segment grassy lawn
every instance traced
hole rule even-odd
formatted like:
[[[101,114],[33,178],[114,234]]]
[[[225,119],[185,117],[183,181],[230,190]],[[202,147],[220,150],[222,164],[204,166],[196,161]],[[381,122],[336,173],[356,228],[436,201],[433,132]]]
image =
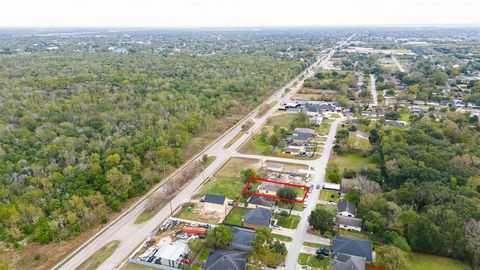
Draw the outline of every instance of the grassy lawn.
[[[325,120],[324,120],[319,127],[316,127],[315,129],[318,134],[323,134],[327,135],[330,129],[331,123],[332,122],[329,122]]]
[[[215,177],[225,178],[234,177],[239,177],[240,175],[240,171],[247,168],[255,169],[256,170],[259,166],[260,161],[255,159],[235,158],[230,158],[214,176]]]
[[[378,243],[377,239],[374,236],[364,232],[353,231],[349,230],[340,229],[338,232],[341,236],[350,237],[361,239],[369,240],[373,242],[371,243]]]
[[[339,195],[337,191],[327,190],[321,190],[320,195],[320,200],[327,201],[333,201],[337,202],[339,199]]]
[[[291,207],[291,203],[283,201],[277,201],[276,206],[285,210],[288,212],[289,211]],[[303,211],[303,204],[297,203],[296,202],[292,210],[299,211]]]
[[[408,270],[468,270],[473,269],[469,265],[461,261],[445,257],[424,254],[418,253],[413,253],[410,257],[409,261]]]
[[[399,119],[397,120],[402,121],[409,121],[410,114],[407,112],[401,112],[400,115]]]
[[[245,214],[250,211],[250,209],[240,208],[233,208],[230,212],[228,216],[225,218],[224,223],[227,224],[242,226],[243,226],[243,224],[242,219]]]
[[[223,148],[228,148],[236,142],[239,138],[245,134],[245,132],[244,131],[240,131],[240,132],[236,134],[234,138],[233,138],[226,144],[225,144]]]
[[[336,206],[332,205],[317,204],[316,207],[316,209],[323,209],[327,210],[333,214],[336,215]]]
[[[332,155],[330,162],[337,164],[338,168],[341,173],[346,169],[352,169],[356,171],[359,171],[365,168],[375,168],[376,166],[375,164],[371,162],[369,158],[364,157],[359,153],[350,153],[348,154],[340,154],[342,155],[332,154]]]
[[[325,245],[317,243],[308,242],[304,242],[303,245],[306,246],[316,248],[322,248],[320,247],[329,248],[331,247],[329,245]]]
[[[144,211],[138,216],[137,217],[135,221],[135,224],[141,224],[148,220],[154,216],[154,213],[150,211]]]
[[[120,241],[112,241],[104,246],[93,254],[78,267],[75,269],[82,270],[93,269],[97,269],[106,259],[110,257],[117,248],[120,243]]]
[[[290,242],[294,239],[290,238],[292,237],[280,235],[278,234],[272,233],[273,237],[277,239],[278,240],[285,242]]]
[[[269,118],[266,123],[265,125],[268,126],[273,126],[278,125],[279,127],[288,128],[295,115],[293,114],[284,113],[276,115],[275,115]]]
[[[277,225],[288,229],[296,229],[300,220],[300,217],[296,215],[290,215],[286,217],[284,217],[279,214],[275,214],[275,219],[277,219]]]
[[[200,198],[208,194],[212,194],[217,195],[224,196],[230,199],[235,199],[241,195],[244,188],[246,184],[242,182],[239,178],[219,178],[215,177],[212,179],[203,186],[199,193],[195,194],[195,198]]]
[[[159,268],[150,267],[142,265],[129,262],[128,262],[121,268],[119,269],[124,270],[142,270],[153,269],[157,269]]]
[[[329,118],[333,119],[337,119],[341,117],[338,113],[333,113],[329,115]]]
[[[325,256],[323,260],[319,260],[315,255],[312,255],[304,253],[300,253],[300,255],[298,261],[300,265],[307,265],[316,269],[326,269],[330,266],[329,258]]]
[[[260,139],[260,133],[257,133],[251,138],[240,148],[239,152],[247,154],[267,155],[271,156],[273,151],[273,146],[268,144]]]

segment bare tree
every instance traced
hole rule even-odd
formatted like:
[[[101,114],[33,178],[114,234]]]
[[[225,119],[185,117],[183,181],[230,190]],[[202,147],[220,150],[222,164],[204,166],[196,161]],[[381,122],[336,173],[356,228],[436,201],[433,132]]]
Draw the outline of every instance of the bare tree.
[[[478,221],[474,219],[470,219],[465,225],[464,229],[468,239],[470,247],[471,247],[473,254],[473,264],[476,265],[480,265],[480,221]]]
[[[358,186],[362,193],[377,193],[381,192],[381,188],[379,184],[375,182],[370,180],[366,177],[362,175],[357,175],[359,176],[354,177],[358,184]]]

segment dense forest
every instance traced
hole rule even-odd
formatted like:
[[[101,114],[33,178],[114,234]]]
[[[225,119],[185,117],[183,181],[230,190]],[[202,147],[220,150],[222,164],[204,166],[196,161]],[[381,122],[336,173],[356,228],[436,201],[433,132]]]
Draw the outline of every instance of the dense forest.
[[[375,144],[372,156],[379,166],[382,179],[383,192],[364,193],[359,199],[359,216],[364,219],[364,228],[378,237],[379,241],[396,246],[406,252],[413,251],[452,257],[472,262],[478,265],[480,256],[480,238],[480,127],[477,120],[459,112],[453,112],[438,121],[432,120],[428,117],[413,119],[411,129],[381,129],[379,139]]]
[[[87,51],[65,48],[53,52],[22,49],[22,53],[4,53],[0,60],[0,241],[16,243],[25,239],[46,244],[67,232],[76,234],[95,224],[107,222],[110,211],[120,211],[127,200],[144,193],[167,172],[179,166],[205,143],[233,124],[275,90],[303,69],[311,59],[301,59],[294,54],[288,58],[274,51],[280,48],[269,47],[269,53],[251,55],[245,52],[223,49],[204,55],[195,54],[188,50],[165,53],[155,53],[149,46],[146,51],[129,48],[128,53],[116,53],[112,51]]]

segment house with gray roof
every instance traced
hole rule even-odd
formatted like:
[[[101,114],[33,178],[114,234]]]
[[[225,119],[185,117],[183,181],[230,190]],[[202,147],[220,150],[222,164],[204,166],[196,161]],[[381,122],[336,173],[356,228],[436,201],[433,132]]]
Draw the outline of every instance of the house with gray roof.
[[[342,200],[337,203],[337,214],[343,216],[351,217],[355,217],[355,216],[357,212],[357,207],[351,202],[347,200]]]
[[[343,254],[338,254],[331,259],[331,266],[336,270],[364,270],[365,268],[365,262],[363,258],[355,256]]]
[[[335,218],[335,223],[338,227],[343,229],[350,230],[361,231],[363,223],[362,219],[347,216],[337,215]]]
[[[373,263],[372,248],[372,242],[368,240],[357,239],[336,235],[333,241],[332,246],[332,250],[335,256],[339,254],[344,254],[363,258],[365,262],[369,263]]]
[[[228,251],[212,251],[203,267],[203,270],[246,270],[246,252]]]
[[[255,231],[250,229],[243,228],[232,226],[231,228],[234,238],[231,244],[231,248],[235,250],[248,252],[252,252],[253,251],[253,247],[251,246],[251,242],[256,240],[256,236]]]
[[[275,204],[275,200],[270,198],[268,198],[261,196],[251,196],[247,202],[248,202],[248,207],[251,208],[255,208],[259,207],[268,209],[272,209],[273,208]]]
[[[263,208],[257,208],[253,210],[251,210],[245,214],[242,220],[243,223],[245,227],[255,228],[264,227],[269,227],[271,224],[271,220],[273,216],[273,211]]]

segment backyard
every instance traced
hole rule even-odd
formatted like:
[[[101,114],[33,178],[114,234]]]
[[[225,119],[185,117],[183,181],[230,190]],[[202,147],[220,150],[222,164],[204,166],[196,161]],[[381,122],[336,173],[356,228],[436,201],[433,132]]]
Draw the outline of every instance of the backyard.
[[[304,253],[300,253],[299,260],[298,258],[298,263],[301,265],[307,265],[314,268],[315,269],[328,269],[330,264],[330,261],[327,255],[322,259],[324,260],[320,260],[314,255],[312,255]]]
[[[461,261],[445,257],[424,254],[418,253],[414,253],[410,256],[409,261],[408,270],[468,270],[473,269],[469,265]]]
[[[243,216],[251,210],[252,209],[234,207],[236,208],[233,208],[225,219],[224,222],[226,224],[232,225],[243,226],[243,224],[242,220]]]
[[[320,195],[320,200],[327,201],[332,201],[337,202],[339,199],[339,195],[338,191],[328,190],[321,190]]]

